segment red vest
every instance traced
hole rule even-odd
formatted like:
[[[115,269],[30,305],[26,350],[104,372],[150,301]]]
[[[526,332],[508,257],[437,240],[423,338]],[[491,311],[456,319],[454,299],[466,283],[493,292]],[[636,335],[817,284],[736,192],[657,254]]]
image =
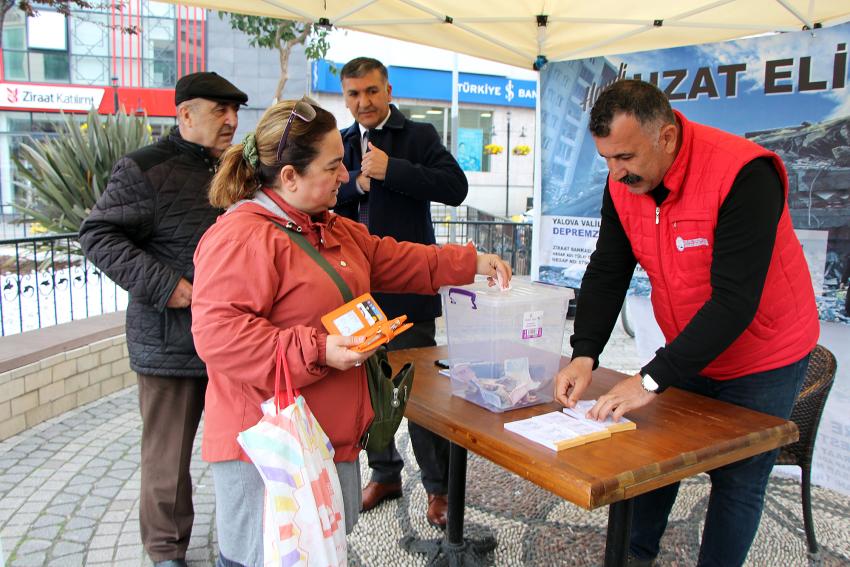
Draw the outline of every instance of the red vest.
[[[608,177],[610,191],[615,207],[638,261],[651,279],[653,312],[668,344],[678,335],[711,295],[710,270],[719,210],[742,167],[756,158],[770,157],[780,174],[786,199],[788,191],[787,175],[783,163],[777,155],[743,138],[706,126],[690,122],[676,111],[682,143],[675,161],[665,175],[663,183],[671,192],[659,208],[651,195],[633,195],[625,185]],[[779,221],[776,240],[761,299],[753,321],[734,342],[702,371],[702,375],[721,380],[779,368],[797,361],[811,351],[819,337],[819,322],[809,270],[800,244],[794,232],[789,212],[785,205]]]

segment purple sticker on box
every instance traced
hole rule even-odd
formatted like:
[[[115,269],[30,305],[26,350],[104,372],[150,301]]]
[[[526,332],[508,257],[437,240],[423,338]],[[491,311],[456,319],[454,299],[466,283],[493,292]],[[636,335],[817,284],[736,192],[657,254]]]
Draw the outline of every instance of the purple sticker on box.
[[[524,329],[522,332],[522,339],[529,339],[538,338],[542,336],[542,328],[538,328],[536,329]]]
[[[543,310],[538,311],[531,311],[523,313],[523,322],[522,339],[532,339],[541,337],[543,328],[542,320],[543,318]]]

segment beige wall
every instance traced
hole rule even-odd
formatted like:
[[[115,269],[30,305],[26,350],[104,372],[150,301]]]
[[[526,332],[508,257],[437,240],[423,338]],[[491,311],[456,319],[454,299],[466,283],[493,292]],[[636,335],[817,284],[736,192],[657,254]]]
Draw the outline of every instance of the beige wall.
[[[86,345],[48,356],[40,360],[0,373],[0,440],[5,439],[37,424],[106,395],[136,383],[136,374],[130,370],[125,337],[123,334],[112,338],[101,339]]]

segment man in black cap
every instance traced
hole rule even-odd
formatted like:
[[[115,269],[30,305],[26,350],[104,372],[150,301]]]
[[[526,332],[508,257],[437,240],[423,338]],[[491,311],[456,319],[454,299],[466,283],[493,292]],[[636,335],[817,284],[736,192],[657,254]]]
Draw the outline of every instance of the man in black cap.
[[[190,465],[193,442],[202,412],[207,380],[205,366],[196,353],[191,334],[191,311],[194,249],[206,229],[213,224],[221,211],[209,205],[207,192],[220,155],[231,143],[238,123],[237,112],[249,97],[213,71],[182,76],[175,88],[177,125],[160,141],[122,157],[114,167],[108,185],[79,231],[85,256],[131,295],[126,317],[126,335],[131,367],[137,374],[142,421],[140,523],[143,546],[155,565],[162,567],[184,567],[194,517]]]

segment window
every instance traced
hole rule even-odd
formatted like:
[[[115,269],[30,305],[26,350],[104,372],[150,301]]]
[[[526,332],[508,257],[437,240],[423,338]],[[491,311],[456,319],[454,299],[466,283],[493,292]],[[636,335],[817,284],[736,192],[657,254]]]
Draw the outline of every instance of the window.
[[[145,17],[143,21],[143,87],[172,87],[176,82],[176,22],[172,19]]]
[[[78,84],[99,85],[110,85],[110,71],[108,17],[104,14],[85,13],[70,19],[71,32],[70,36],[71,52],[71,81]]]
[[[26,18],[23,11],[16,9],[12,9],[7,14],[4,22],[3,39],[3,48],[7,50],[9,49],[22,50],[26,50]]]
[[[174,18],[174,6],[171,4],[153,1],[150,1],[143,3],[144,7],[143,15],[164,18]]]
[[[105,57],[72,56],[71,60],[72,74],[71,81],[76,84],[95,85],[110,85],[109,62],[109,58]]]
[[[5,17],[3,40],[3,61],[6,80],[109,86],[113,75],[111,58],[112,40],[110,29],[109,3],[92,5],[89,9],[71,5],[72,18],[39,5],[39,16],[28,19],[24,12],[14,6]],[[165,3],[144,1],[139,3],[143,16],[140,25],[141,36],[126,36],[124,41],[141,43],[141,87],[173,88],[177,78],[177,37],[174,5]],[[127,64],[134,78],[138,68],[136,62],[128,60]],[[201,46],[190,37],[190,49],[200,50]]]
[[[28,40],[27,45],[29,49],[36,50],[48,50],[67,51],[67,24],[65,15],[55,12],[40,10],[38,16],[27,19],[28,29],[27,38]]]
[[[29,79],[27,56],[26,52],[4,51],[4,78],[8,80],[21,80],[25,81]]]
[[[559,108],[563,107],[564,103],[564,99],[562,94],[557,94],[554,98],[555,104],[557,108]]]
[[[70,19],[71,32],[70,37],[71,51],[76,55],[98,56],[109,57],[109,41],[108,16],[104,14],[87,13]]]
[[[566,166],[562,164],[555,164],[552,168],[552,177],[559,179],[563,179],[566,172]]]
[[[418,122],[425,122],[433,124],[445,146],[449,145],[448,135],[450,118],[449,113],[449,109],[443,107],[433,106],[405,105],[401,105],[397,108],[408,118]]]
[[[69,61],[67,52],[29,52],[30,80],[34,82],[58,82],[65,83],[69,82]]]
[[[571,95],[575,100],[579,101],[583,101],[585,98],[587,93],[588,87],[584,86],[580,82],[576,82],[573,88]]]
[[[0,146],[12,157],[23,158],[21,148],[22,144],[33,145],[33,140],[38,141],[46,140],[56,135],[56,128],[64,120],[60,115],[47,113],[3,112],[0,121],[3,130],[0,134]],[[4,169],[0,176],[4,183],[2,190],[3,211],[7,213],[16,214],[7,203],[18,202],[26,197],[28,183],[19,173],[17,164],[12,158],[1,165]]]
[[[492,111],[475,109],[459,109],[458,146],[456,158],[464,171],[475,172],[487,172],[491,170],[490,155],[484,152],[484,147],[492,141],[493,128]]]
[[[28,19],[24,12],[14,7],[7,15],[4,27],[4,55],[5,79],[41,82],[67,83],[70,79],[68,50],[67,19],[64,15],[41,8],[38,17]]]
[[[11,156],[21,157],[21,144],[32,145],[33,140],[45,140],[57,136],[57,131],[64,122],[64,117],[55,113],[36,113],[5,111],[0,114],[0,146]],[[4,212],[14,213],[7,204],[24,198],[26,194],[26,181],[17,170],[17,166],[11,158],[0,165],[6,169],[0,176],[5,184],[0,191],[0,205],[5,205]],[[170,117],[148,117],[148,122],[151,127],[152,140],[157,140],[168,133],[175,124],[175,119]],[[87,119],[85,114],[75,114],[71,117],[80,124]]]
[[[593,70],[586,66],[587,65],[582,64],[580,70],[579,77],[589,84],[593,82],[594,78],[594,74]]]

